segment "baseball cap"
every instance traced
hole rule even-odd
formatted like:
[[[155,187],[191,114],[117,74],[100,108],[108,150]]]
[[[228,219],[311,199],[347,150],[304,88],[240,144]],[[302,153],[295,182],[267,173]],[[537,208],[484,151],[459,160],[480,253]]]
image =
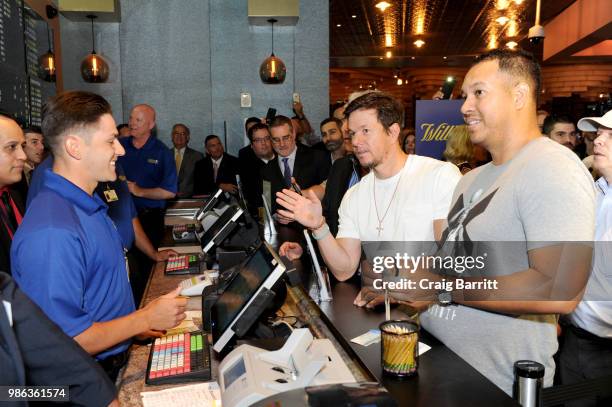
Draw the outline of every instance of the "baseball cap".
[[[612,110],[607,112],[607,113],[600,117],[586,117],[579,120],[577,124],[578,129],[582,131],[593,132],[597,131],[598,128],[604,126],[602,127],[612,128]]]

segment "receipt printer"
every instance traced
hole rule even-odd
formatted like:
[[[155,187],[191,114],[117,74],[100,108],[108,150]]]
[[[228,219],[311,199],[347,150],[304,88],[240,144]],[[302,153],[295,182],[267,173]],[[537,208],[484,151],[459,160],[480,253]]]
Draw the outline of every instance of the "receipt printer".
[[[329,339],[314,339],[308,328],[294,330],[283,347],[276,351],[268,351],[249,345],[241,345],[236,348],[225,357],[219,366],[219,380],[222,396],[222,403],[224,407],[245,407],[271,395],[309,386],[344,383],[354,383],[355,379],[337,351]]]

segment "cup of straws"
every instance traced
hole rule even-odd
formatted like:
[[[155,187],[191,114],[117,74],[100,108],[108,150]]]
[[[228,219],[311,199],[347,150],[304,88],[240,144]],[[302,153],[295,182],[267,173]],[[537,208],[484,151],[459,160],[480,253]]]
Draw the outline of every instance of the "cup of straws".
[[[416,374],[418,366],[418,333],[419,327],[414,321],[404,320],[389,320],[380,324],[381,340],[381,362],[384,375],[399,377],[408,377]]]

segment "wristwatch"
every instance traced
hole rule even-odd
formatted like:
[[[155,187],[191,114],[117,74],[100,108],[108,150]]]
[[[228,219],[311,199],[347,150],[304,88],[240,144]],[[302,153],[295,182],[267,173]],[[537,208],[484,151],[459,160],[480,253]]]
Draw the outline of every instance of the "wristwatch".
[[[437,301],[440,306],[445,307],[452,304],[453,303],[452,298],[452,291],[448,290],[442,290],[437,292]]]

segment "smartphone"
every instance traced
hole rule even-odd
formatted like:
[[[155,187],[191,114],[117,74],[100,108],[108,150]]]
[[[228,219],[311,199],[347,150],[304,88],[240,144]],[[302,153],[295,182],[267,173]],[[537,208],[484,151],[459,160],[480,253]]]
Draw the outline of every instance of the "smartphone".
[[[452,76],[448,76],[444,82],[441,90],[443,94],[442,100],[443,99],[450,99],[450,97],[454,88],[455,84],[455,78]]]
[[[271,124],[274,119],[276,115],[276,109],[270,107],[267,112],[266,117],[266,122],[269,126]]]
[[[294,92],[293,95],[293,102],[296,103],[300,103],[300,94],[296,92]]]
[[[298,185],[294,182],[293,181],[291,187],[294,191],[294,192],[299,193],[297,194],[302,195],[302,192]]]

